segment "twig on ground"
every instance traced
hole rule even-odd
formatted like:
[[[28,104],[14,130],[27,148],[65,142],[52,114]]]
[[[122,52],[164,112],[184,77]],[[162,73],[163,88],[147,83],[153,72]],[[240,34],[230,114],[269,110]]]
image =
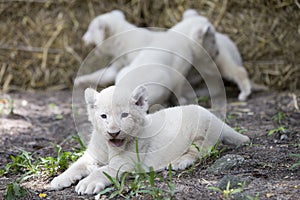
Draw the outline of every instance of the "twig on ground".
[[[300,110],[299,109],[297,101],[297,98],[295,94],[293,92],[292,95],[294,106],[296,110]]]

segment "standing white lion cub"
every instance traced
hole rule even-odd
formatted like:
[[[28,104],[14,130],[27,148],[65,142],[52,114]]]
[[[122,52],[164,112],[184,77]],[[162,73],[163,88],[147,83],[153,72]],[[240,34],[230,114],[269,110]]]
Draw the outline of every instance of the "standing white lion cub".
[[[156,170],[160,170],[172,163],[173,169],[183,169],[195,162],[196,159],[204,155],[207,149],[215,144],[219,139],[227,144],[238,145],[249,141],[249,137],[239,134],[207,110],[201,107],[196,105],[168,108],[152,114],[146,114],[148,107],[146,89],[142,86],[137,87],[131,94],[123,88],[112,86],[103,90],[99,93],[92,89],[86,89],[85,96],[89,118],[93,126],[93,130],[91,139],[87,149],[83,156],[73,164],[63,173],[52,180],[51,185],[52,189],[61,189],[69,186],[77,180],[83,179],[77,185],[75,189],[79,194],[90,194],[97,193],[112,183],[104,176],[103,171],[113,177],[119,176],[125,171],[133,171],[137,162],[136,143],[138,142],[140,160],[146,170],[151,166]]]
[[[203,29],[204,33],[199,36],[203,39],[202,44],[204,48],[209,54],[215,62],[219,70],[214,72],[211,63],[206,62],[203,58],[201,54],[198,59],[198,63],[202,66],[200,67],[211,71],[209,76],[213,75],[214,77],[220,73],[223,78],[234,81],[238,86],[241,92],[237,98],[241,101],[245,101],[251,93],[251,91],[256,91],[267,90],[267,87],[255,83],[250,80],[246,69],[243,65],[242,58],[238,49],[234,42],[226,35],[215,31],[214,27],[210,24],[206,23],[207,27]],[[189,21],[193,22],[193,18],[196,19],[200,17],[206,18],[200,15],[199,15],[197,11],[193,9],[187,9],[183,14],[183,21]],[[218,74],[212,75],[217,71]]]

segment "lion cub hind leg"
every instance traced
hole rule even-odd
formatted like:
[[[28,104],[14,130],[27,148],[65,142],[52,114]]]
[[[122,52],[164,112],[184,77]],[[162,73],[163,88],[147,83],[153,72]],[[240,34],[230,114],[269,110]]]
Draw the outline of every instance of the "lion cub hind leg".
[[[88,175],[92,169],[93,168],[91,164],[89,164],[92,160],[91,156],[86,153],[73,164],[64,172],[58,176],[53,179],[50,184],[51,184],[51,188],[55,190],[59,190],[70,186],[75,182]]]
[[[185,169],[193,164],[199,157],[199,153],[198,146],[193,144],[192,145],[182,156],[181,156],[170,164],[172,164],[172,169],[175,170],[181,170]]]

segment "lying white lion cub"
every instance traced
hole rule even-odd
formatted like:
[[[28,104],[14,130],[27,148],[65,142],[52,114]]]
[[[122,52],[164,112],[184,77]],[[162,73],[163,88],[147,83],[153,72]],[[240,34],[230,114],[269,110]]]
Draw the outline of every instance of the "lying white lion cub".
[[[113,177],[119,176],[125,171],[133,171],[137,162],[136,147],[136,142],[138,141],[140,159],[146,171],[150,165],[156,170],[160,170],[172,163],[173,169],[183,169],[195,162],[198,157],[203,155],[208,148],[216,144],[219,138],[227,144],[238,145],[249,141],[249,137],[239,134],[207,110],[201,107],[196,105],[168,108],[152,114],[145,114],[148,108],[147,101],[147,96],[145,87],[141,86],[135,89],[131,95],[123,88],[120,89],[114,85],[103,90],[99,93],[92,89],[86,89],[85,94],[89,118],[93,126],[92,138],[84,155],[63,173],[52,180],[51,185],[53,189],[61,189],[69,186],[77,180],[85,178],[78,183],[75,189],[79,194],[88,194],[97,193],[112,183],[104,176],[103,171]]]

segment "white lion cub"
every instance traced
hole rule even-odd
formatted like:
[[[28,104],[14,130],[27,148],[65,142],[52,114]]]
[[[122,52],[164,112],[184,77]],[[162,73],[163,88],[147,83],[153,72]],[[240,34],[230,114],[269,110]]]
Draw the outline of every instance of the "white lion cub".
[[[79,194],[90,194],[97,193],[102,190],[111,183],[102,172],[105,172],[113,177],[120,175],[125,171],[133,171],[137,162],[136,145],[138,144],[140,161],[147,171],[151,165],[156,170],[160,170],[166,168],[171,162],[173,169],[183,169],[192,164],[198,157],[203,155],[208,148],[216,144],[219,138],[226,143],[234,145],[239,145],[249,141],[249,137],[239,134],[207,110],[201,107],[196,105],[168,108],[152,114],[146,114],[148,107],[146,89],[142,86],[137,87],[131,94],[123,88],[119,88],[114,85],[103,90],[99,93],[90,88],[85,90],[85,96],[89,118],[93,126],[93,131],[91,140],[86,151],[82,157],[72,165],[62,174],[52,180],[51,185],[53,189],[61,189],[69,186],[77,180],[83,179],[77,185],[75,189]]]
[[[234,81],[238,86],[241,92],[238,97],[238,100],[245,101],[251,93],[251,91],[256,91],[267,90],[267,87],[252,82],[248,77],[248,73],[244,67],[241,56],[237,47],[231,39],[227,35],[217,32],[213,29],[209,29],[204,33],[203,42],[203,46],[214,60],[220,71],[222,77],[226,79]],[[204,17],[199,15],[196,10],[192,9],[187,9],[183,14],[183,21],[187,20],[191,20],[193,18]],[[210,67],[208,63],[203,62],[203,59],[199,59],[199,63],[201,63],[203,67]]]
[[[113,10],[113,11],[102,14],[93,19],[89,25],[88,29],[82,39],[86,45],[93,44],[97,45],[96,48],[96,52],[99,56],[108,55],[114,57],[114,62],[110,65],[90,74],[77,77],[75,81],[75,85],[85,88],[96,83],[102,86],[113,84],[116,76],[120,69],[131,63],[138,53],[134,50],[147,46],[156,36],[160,35],[160,31],[152,31],[145,28],[139,28],[127,21],[123,12],[119,10]]]

